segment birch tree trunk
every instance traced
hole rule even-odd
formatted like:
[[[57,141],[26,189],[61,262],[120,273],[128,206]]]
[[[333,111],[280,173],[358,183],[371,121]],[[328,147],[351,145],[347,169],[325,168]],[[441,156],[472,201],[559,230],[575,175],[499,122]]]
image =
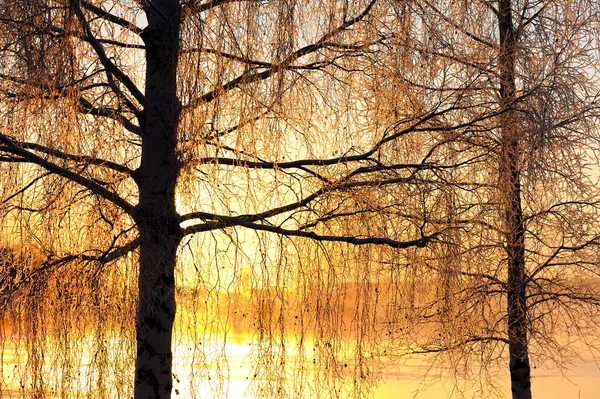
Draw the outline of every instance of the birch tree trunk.
[[[139,201],[135,215],[141,236],[139,282],[139,300],[136,324],[137,332],[137,354],[135,380],[135,398],[170,398],[172,387],[172,333],[175,314],[175,286],[174,273],[177,249],[181,236],[179,217],[175,208],[175,190],[179,167],[176,153],[177,131],[180,108],[177,92],[177,59],[179,43],[180,6],[177,0],[153,0],[153,7],[147,7],[148,25],[142,35],[146,48],[146,61],[145,96],[148,101],[141,124],[142,128],[142,158],[136,177],[139,188]]]
[[[499,69],[501,74],[500,87],[500,103],[503,114],[501,118],[500,191],[503,208],[506,239],[505,245],[508,261],[508,278],[507,301],[509,352],[509,364],[511,380],[512,399],[531,399],[531,384],[527,329],[524,230],[524,224],[521,200],[519,129],[515,119],[515,111],[510,109],[514,106],[516,95],[515,69],[516,45],[515,30],[512,21],[511,0],[500,0],[498,13],[500,46]]]

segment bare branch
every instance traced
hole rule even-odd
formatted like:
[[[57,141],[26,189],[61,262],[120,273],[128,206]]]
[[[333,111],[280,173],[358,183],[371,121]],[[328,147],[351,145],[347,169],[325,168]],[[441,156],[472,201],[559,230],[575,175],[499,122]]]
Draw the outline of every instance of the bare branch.
[[[0,142],[6,145],[3,150],[19,156],[25,159],[29,162],[40,166],[48,171],[70,180],[90,190],[94,193],[118,206],[129,214],[133,214],[134,207],[116,193],[110,191],[98,183],[86,178],[75,172],[57,165],[21,147],[12,139],[8,135],[0,134]]]
[[[106,20],[118,25],[136,34],[140,35],[143,31],[143,29],[138,27],[132,22],[112,14],[100,8],[85,0],[80,0],[81,6]]]
[[[394,248],[424,247],[439,234],[435,233],[418,239],[406,241],[400,241],[385,237],[367,237],[324,235],[305,231],[288,229],[277,226],[254,223],[243,218],[239,217],[230,217],[205,213],[206,220],[213,220],[211,222],[189,226],[183,229],[183,236],[192,234],[230,227],[239,226],[255,230],[270,232],[289,237],[302,237],[324,242],[343,242],[358,245],[366,245],[371,244],[388,246]],[[196,216],[200,219],[201,213],[197,211]]]
[[[120,173],[123,173],[132,176],[134,171],[123,165],[96,157],[66,153],[64,152],[35,143],[13,141],[16,145],[22,148],[34,150],[61,159],[82,162],[86,164],[106,167]]]
[[[273,64],[271,68],[261,72],[250,70],[229,81],[218,88],[213,90],[190,102],[181,109],[186,112],[203,104],[211,102],[220,96],[229,91],[238,87],[242,84],[246,84],[267,79],[280,71],[285,69],[294,62],[304,56],[315,52],[327,46],[329,40],[353,25],[364,19],[378,0],[372,0],[360,14],[353,18],[346,21],[336,28],[325,34],[315,43],[310,45],[305,46],[295,51],[279,64]]]
[[[75,11],[86,35],[90,40],[92,47],[97,55],[100,62],[105,68],[107,73],[110,73],[116,77],[129,91],[136,100],[145,107],[150,106],[144,95],[128,76],[110,60],[106,54],[102,45],[95,37],[83,12],[79,4],[81,0],[74,0],[75,7]]]

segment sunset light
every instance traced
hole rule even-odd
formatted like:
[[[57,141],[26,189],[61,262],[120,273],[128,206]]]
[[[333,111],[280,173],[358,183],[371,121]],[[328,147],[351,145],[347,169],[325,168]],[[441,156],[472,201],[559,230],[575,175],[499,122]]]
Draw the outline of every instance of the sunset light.
[[[600,366],[600,1],[589,0],[0,0],[0,398],[173,399],[340,399],[435,398],[590,399],[599,396]]]

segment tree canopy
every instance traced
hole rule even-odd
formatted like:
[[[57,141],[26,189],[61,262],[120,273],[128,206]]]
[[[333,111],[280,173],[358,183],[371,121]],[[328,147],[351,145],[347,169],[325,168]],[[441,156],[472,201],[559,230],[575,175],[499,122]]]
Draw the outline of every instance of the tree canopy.
[[[575,331],[582,337],[596,330],[598,297],[597,160],[598,60],[595,30],[598,13],[594,2],[563,0],[531,1],[381,0],[331,1],[17,0],[0,3],[0,206],[5,246],[18,255],[2,264],[2,332],[21,365],[1,386],[25,396],[104,397],[168,398],[185,388],[192,398],[208,386],[218,396],[227,396],[226,339],[242,331],[252,339],[252,391],[259,397],[364,397],[388,360],[416,352],[435,353],[473,371],[508,360],[515,398],[530,398],[530,361],[572,353],[558,331]],[[470,368],[471,353],[476,353],[481,362]],[[179,375],[178,358],[189,375]]]

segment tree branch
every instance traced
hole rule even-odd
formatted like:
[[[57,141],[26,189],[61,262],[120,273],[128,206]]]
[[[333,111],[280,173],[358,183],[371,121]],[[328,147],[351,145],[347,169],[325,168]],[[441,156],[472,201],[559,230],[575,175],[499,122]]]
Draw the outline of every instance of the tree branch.
[[[132,22],[112,14],[92,4],[85,0],[79,0],[82,7],[90,11],[104,19],[120,26],[136,34],[140,35],[143,31],[143,29],[137,26]]]
[[[327,46],[329,40],[366,17],[377,1],[378,0],[372,0],[360,14],[353,18],[346,21],[336,28],[323,35],[316,43],[302,47],[291,54],[279,64],[273,64],[270,69],[260,72],[254,70],[250,70],[229,81],[218,88],[206,93],[200,97],[191,101],[181,109],[186,112],[203,104],[211,102],[225,93],[233,89],[238,87],[242,84],[246,84],[267,79],[280,71],[285,69],[293,62],[304,56],[315,52]]]
[[[51,172],[76,183],[88,189],[97,195],[111,202],[119,207],[132,216],[134,208],[131,204],[117,194],[110,191],[98,183],[86,178],[75,172],[59,166],[21,147],[13,139],[6,135],[0,133],[0,143],[5,144],[4,151],[20,156],[29,162],[37,165]]]
[[[326,242],[342,242],[357,245],[366,245],[371,244],[388,246],[394,248],[424,247],[433,239],[437,237],[438,233],[423,237],[419,239],[404,241],[400,241],[385,237],[362,237],[347,236],[325,235],[305,231],[288,229],[282,227],[255,223],[239,217],[232,217],[210,214],[205,214],[208,219],[217,221],[189,226],[183,229],[183,236],[197,233],[237,226],[245,227],[253,230],[266,231],[289,237],[300,237],[309,238],[316,241]]]
[[[147,107],[150,105],[147,99],[131,79],[108,58],[101,43],[96,39],[86,18],[80,6],[81,0],[74,0],[75,7],[75,12],[79,20],[86,35],[90,40],[90,44],[96,53],[100,62],[106,70],[107,74],[110,73],[116,77],[129,91],[132,95],[142,106]]]
[[[35,143],[14,141],[16,145],[22,148],[28,149],[44,153],[45,154],[53,156],[60,159],[69,160],[79,162],[83,162],[89,165],[93,165],[106,167],[120,173],[123,173],[133,177],[134,172],[133,170],[123,165],[110,161],[95,157],[83,155],[79,155],[67,153]]]

